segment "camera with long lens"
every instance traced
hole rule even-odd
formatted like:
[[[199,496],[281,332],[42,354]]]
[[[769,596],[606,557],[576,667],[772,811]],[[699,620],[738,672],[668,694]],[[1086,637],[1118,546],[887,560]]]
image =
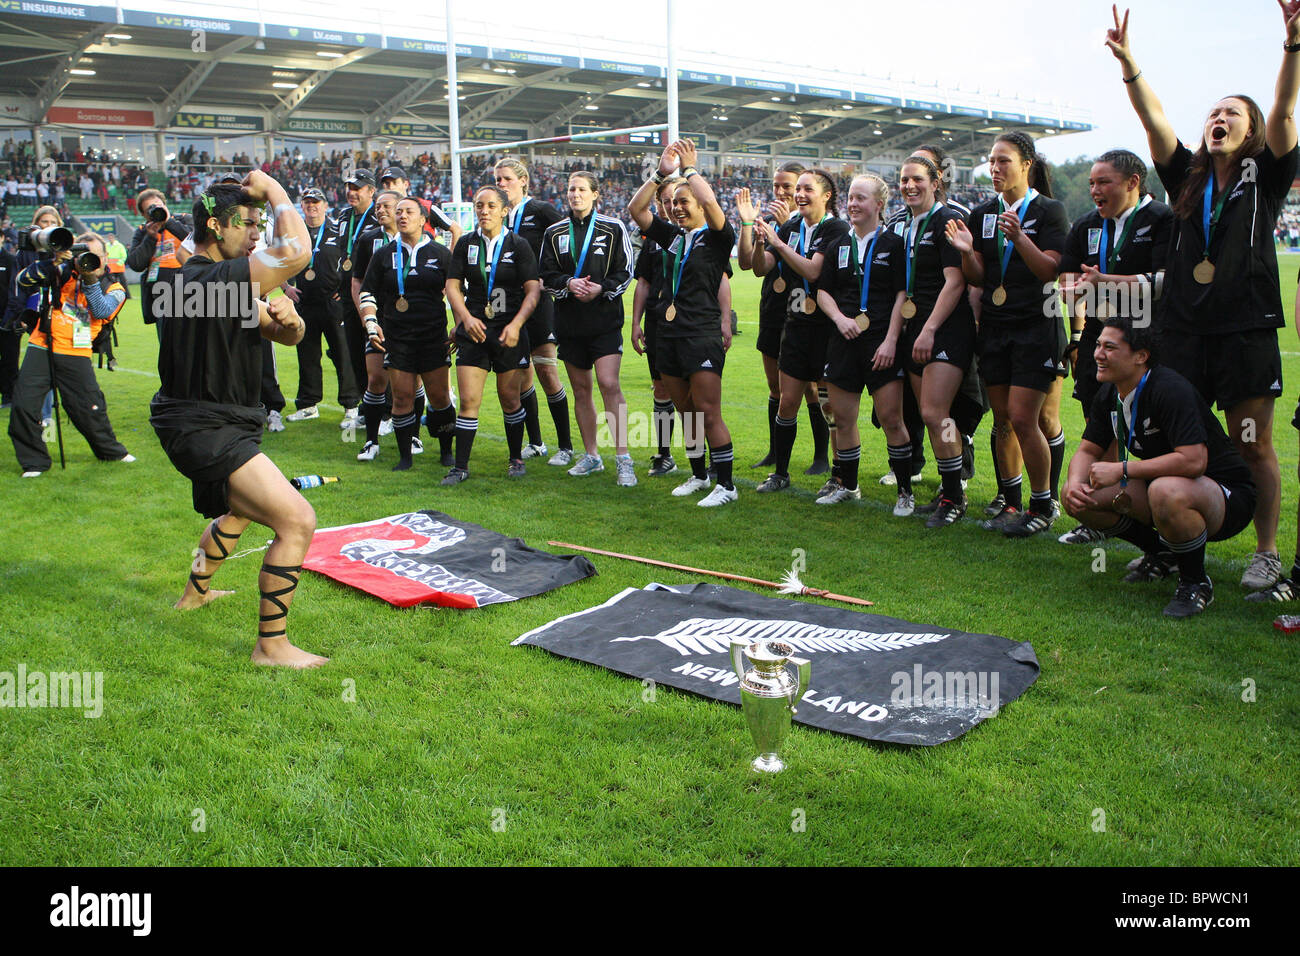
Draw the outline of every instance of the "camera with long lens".
[[[148,214],[149,220],[156,223],[165,223],[169,218],[169,213],[163,204],[159,203],[150,207]]]
[[[74,244],[74,234],[70,229],[60,226],[55,226],[42,229],[35,227],[20,232],[18,246],[19,250],[41,253],[49,253],[53,254],[71,249]]]
[[[90,246],[85,243],[78,243],[71,246],[69,251],[73,254],[73,260],[77,269],[82,272],[93,272],[99,269],[102,263],[101,258],[90,250]]]

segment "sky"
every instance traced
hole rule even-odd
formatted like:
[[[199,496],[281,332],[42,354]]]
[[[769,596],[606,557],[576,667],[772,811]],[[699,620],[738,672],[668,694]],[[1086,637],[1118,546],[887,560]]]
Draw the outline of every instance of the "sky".
[[[1148,156],[1144,134],[1128,102],[1118,63],[1104,43],[1105,31],[1112,23],[1111,4],[1088,0],[1060,4],[1044,0],[997,0],[990,4],[933,0],[921,5],[839,2],[801,5],[760,0],[678,0],[678,65],[711,51],[747,57],[757,65],[773,63],[839,65],[848,72],[907,79],[1062,103],[1090,110],[1095,132],[1070,135],[1043,147],[1053,161],[1122,146]],[[1253,95],[1267,114],[1283,53],[1284,21],[1276,0],[1239,0],[1235,2],[1147,0],[1132,7],[1129,26],[1132,51],[1182,139],[1195,142],[1212,103],[1233,92]],[[546,0],[533,6],[498,0],[492,10],[510,13],[512,26],[554,31],[566,28],[655,43],[664,26],[651,15],[660,0],[649,0],[601,7],[584,0]],[[594,10],[599,8],[598,31],[592,31]],[[468,1],[458,0],[458,19]]]
[[[1095,132],[1069,135],[1039,146],[1054,162],[1121,146],[1148,156],[1145,137],[1127,99],[1118,63],[1104,44],[1105,30],[1112,25],[1111,4],[1097,0],[928,0],[923,4],[831,0],[807,5],[769,0],[676,0],[678,66],[708,69],[720,53],[752,63],[751,75],[801,81],[801,70],[837,66],[846,73],[909,80],[946,89],[1011,95],[1090,110]],[[1253,95],[1267,114],[1281,58],[1285,26],[1277,0],[1140,0],[1131,8],[1130,39],[1135,56],[1182,140],[1196,143],[1210,106],[1227,94]],[[565,53],[601,52],[640,62],[665,51],[667,0],[602,3],[591,0],[452,0],[458,40]],[[412,26],[441,36],[448,0],[392,9],[361,6],[350,0],[225,0],[224,15],[295,24],[407,34]],[[126,5],[213,15],[211,5],[197,0],[126,0]]]

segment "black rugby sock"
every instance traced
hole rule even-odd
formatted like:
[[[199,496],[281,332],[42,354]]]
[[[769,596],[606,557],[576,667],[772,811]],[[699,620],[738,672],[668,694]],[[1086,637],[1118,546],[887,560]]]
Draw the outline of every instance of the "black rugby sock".
[[[655,428],[658,453],[661,457],[671,456],[671,445],[675,422],[674,405],[670,400],[654,400],[654,406]]]
[[[522,406],[513,412],[504,413],[504,420],[508,446],[508,455],[511,460],[521,459],[523,439],[525,429],[526,411]]]
[[[529,443],[533,445],[539,445],[543,443],[540,427],[537,396],[535,387],[531,386],[519,396],[521,405],[525,412],[525,423]]]
[[[711,461],[716,472],[718,485],[729,490],[734,488],[733,481],[734,447],[732,442],[728,442],[710,449]]]
[[[461,416],[457,416],[455,423],[456,468],[467,471],[473,444],[478,426],[478,418],[468,418]]]
[[[558,449],[572,450],[572,444],[567,396],[566,389],[562,385],[558,392],[547,396],[548,406],[556,429]]]
[[[1050,455],[1050,498],[1059,499],[1059,486],[1065,451],[1065,437],[1063,429],[1056,437],[1048,440]]]
[[[1207,535],[1203,530],[1200,535],[1190,541],[1182,542],[1170,542],[1161,535],[1159,539],[1163,547],[1174,554],[1178,565],[1180,583],[1198,583],[1208,580],[1204,565]]]
[[[913,448],[910,443],[896,446],[887,446],[891,470],[895,476],[898,490],[900,494],[913,494],[911,479],[912,469]]]
[[[1129,542],[1141,549],[1144,554],[1153,554],[1164,549],[1160,539],[1153,527],[1136,522],[1130,517],[1124,514],[1112,528],[1106,530],[1107,534]]]
[[[814,461],[825,461],[830,459],[828,454],[830,433],[829,427],[819,404],[813,403],[807,403],[807,410],[814,446]],[[788,473],[789,454],[787,453],[785,460],[785,466],[782,473]]]
[[[797,418],[791,419],[784,419],[778,415],[775,422],[774,439],[774,470],[777,475],[788,476],[790,459],[797,434]]]
[[[367,443],[377,443],[379,427],[385,415],[385,402],[383,394],[373,393],[367,390],[362,397],[361,414],[364,420]]]

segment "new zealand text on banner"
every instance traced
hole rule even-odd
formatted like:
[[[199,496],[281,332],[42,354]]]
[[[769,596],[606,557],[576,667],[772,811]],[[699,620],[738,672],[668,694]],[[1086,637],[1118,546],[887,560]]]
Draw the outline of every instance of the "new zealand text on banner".
[[[457,608],[473,608],[537,595],[596,574],[594,566],[582,556],[558,556],[529,547],[522,542],[434,511],[419,511],[357,524],[317,530],[303,567],[364,591],[402,608],[425,603]]]
[[[726,586],[699,584],[670,587],[653,584],[644,589],[629,588],[599,606],[561,618],[525,634],[512,643],[540,646],[555,654],[592,663],[620,673],[735,704],[741,702],[729,652],[733,638],[780,640],[811,662],[811,684],[798,705],[794,721],[826,730],[891,743],[928,746],[955,739],[1020,695],[1037,677],[1040,669],[1031,645],[984,634],[973,634],[834,607],[766,597]]]

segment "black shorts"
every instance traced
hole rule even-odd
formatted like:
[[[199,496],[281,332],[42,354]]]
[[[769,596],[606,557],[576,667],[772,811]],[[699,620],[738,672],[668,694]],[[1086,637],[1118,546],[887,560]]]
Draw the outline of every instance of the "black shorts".
[[[725,351],[721,335],[713,335],[682,337],[659,337],[655,362],[661,375],[685,379],[698,372],[713,372],[721,377],[725,362]]]
[[[591,370],[597,360],[608,355],[622,354],[623,348],[622,328],[589,336],[560,337],[558,355],[560,361],[584,370]]]
[[[758,352],[774,359],[779,359],[782,335],[784,330],[784,325],[775,323],[765,324],[761,320],[756,345]]]
[[[457,349],[457,365],[477,367],[500,374],[529,367],[530,353],[526,322],[517,343],[513,348],[504,347],[498,340],[505,325],[499,324],[487,325],[485,341],[481,343],[473,342],[461,327],[457,327],[455,334]]]
[[[418,374],[430,372],[450,365],[448,353],[448,344],[444,336],[427,335],[416,338],[401,338],[389,337],[385,339],[384,346],[387,351],[384,358],[384,367],[403,372]]]
[[[780,371],[797,380],[808,382],[820,381],[825,373],[827,351],[833,331],[838,336],[829,320],[817,323],[787,321],[781,341],[778,365]]]
[[[527,334],[531,349],[535,349],[548,344],[554,345],[557,341],[555,333],[554,318],[554,301],[549,294],[543,292],[537,307],[525,323],[524,329]]]
[[[1249,526],[1253,519],[1256,502],[1256,489],[1251,485],[1220,485],[1225,497],[1225,512],[1223,522],[1219,530],[1208,537],[1208,541],[1217,541],[1226,540],[1235,536]]]
[[[842,390],[859,394],[865,389],[870,393],[876,392],[880,387],[903,378],[904,372],[896,357],[894,364],[882,371],[873,370],[874,354],[884,339],[884,335],[863,334],[852,340],[846,340],[836,330],[829,339],[825,365],[823,372],[824,380]]]
[[[1025,387],[1046,393],[1050,392],[1057,377],[1057,369],[1060,357],[1057,351],[1057,336],[1050,322],[1040,321],[1022,324],[983,323],[976,341],[980,374],[987,387],[1002,386]]]
[[[936,333],[931,359],[926,364],[937,362],[954,365],[965,371],[970,368],[975,346],[975,335],[973,319],[968,310],[961,309],[949,316]],[[912,360],[912,352],[916,339],[924,327],[924,321],[914,319],[904,323],[897,349],[898,363],[910,374],[921,375],[925,366]]]
[[[1216,335],[1199,335],[1170,331],[1159,335],[1157,345],[1159,362],[1175,370],[1189,380],[1209,403],[1214,403],[1223,412],[1248,399],[1281,396],[1283,389],[1281,359],[1276,329],[1262,329]]]
[[[194,509],[206,518],[218,518],[229,511],[229,476],[260,453],[260,444],[266,420],[266,410],[262,405],[256,408],[197,401],[181,401],[155,395],[150,405],[150,421],[169,460],[192,484],[192,500]]]
[[[646,314],[643,318],[644,345],[645,353],[652,381],[657,381],[661,378],[656,359],[656,352],[659,339],[659,320]]]

